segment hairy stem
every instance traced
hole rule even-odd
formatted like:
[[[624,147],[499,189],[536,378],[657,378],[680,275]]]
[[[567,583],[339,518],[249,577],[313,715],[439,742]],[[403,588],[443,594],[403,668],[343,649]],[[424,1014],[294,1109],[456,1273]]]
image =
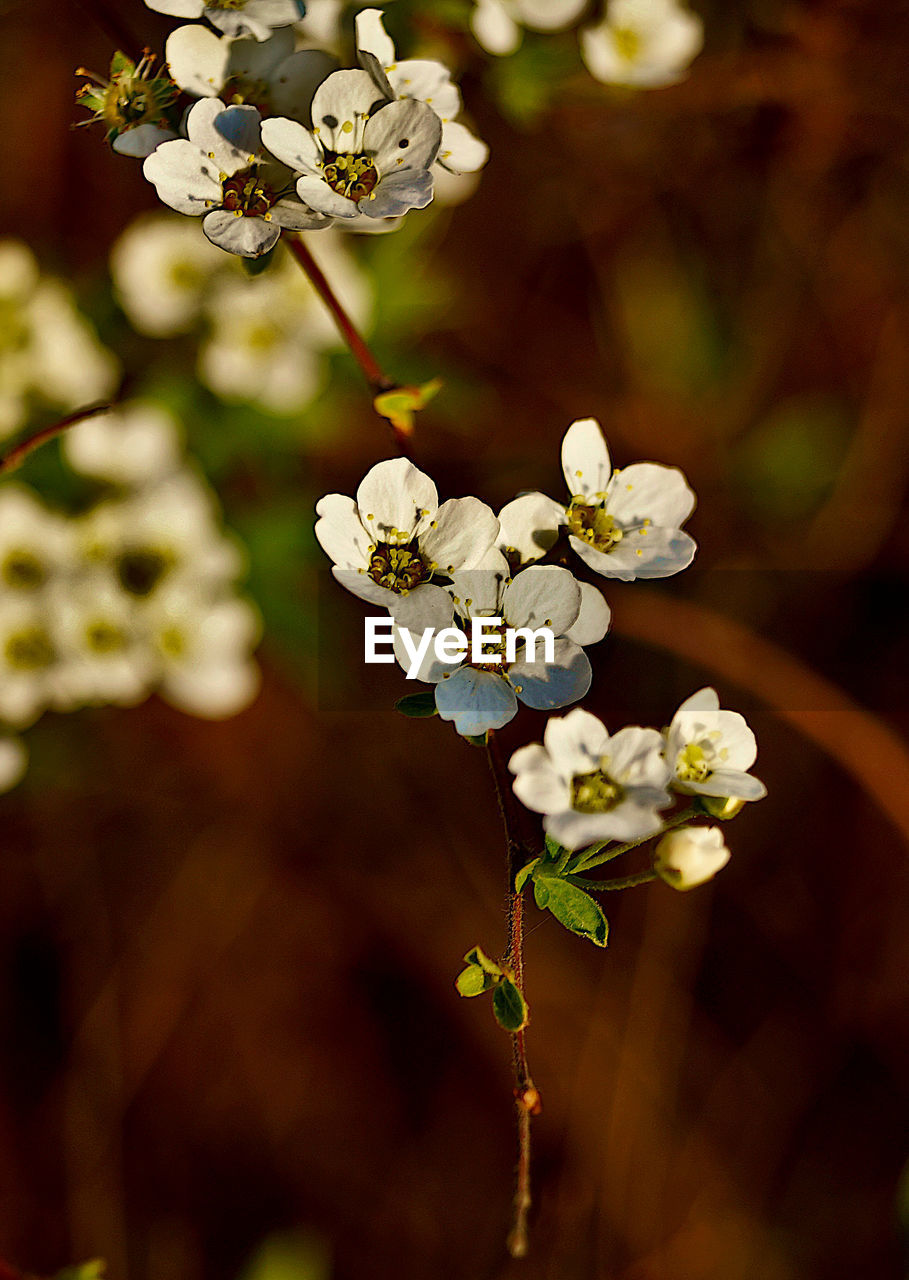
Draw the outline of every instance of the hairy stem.
[[[587,891],[598,892],[612,890],[618,890],[652,882],[658,878],[657,873],[651,869],[613,879],[601,880],[589,880],[580,876],[568,875],[564,878],[569,882]]]
[[[0,456],[0,474],[6,474],[18,468],[29,454],[49,440],[61,434],[69,428],[88,418],[115,408],[117,401],[94,404],[80,409],[60,420],[41,429],[25,439],[15,444]]]
[[[520,817],[509,782],[507,768],[494,732],[490,730],[487,736],[487,751],[506,839],[507,905],[507,935],[505,959],[517,987],[524,995],[523,914],[523,896],[514,889],[515,874],[529,858],[528,848],[519,835]],[[541,1098],[531,1076],[526,1047],[526,1032],[523,1028],[512,1036],[512,1047],[515,1084],[514,1092],[518,1126],[518,1155],[512,1226],[507,1239],[508,1252],[514,1257],[524,1257],[528,1248],[528,1215],[531,1204],[531,1119],[541,1111]]]

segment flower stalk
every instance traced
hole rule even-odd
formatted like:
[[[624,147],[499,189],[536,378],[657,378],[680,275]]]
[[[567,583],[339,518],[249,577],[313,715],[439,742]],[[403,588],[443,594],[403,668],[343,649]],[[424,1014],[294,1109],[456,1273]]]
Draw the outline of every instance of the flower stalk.
[[[0,475],[9,473],[17,469],[32,452],[51,439],[61,434],[79,422],[115,408],[118,401],[96,403],[79,409],[60,420],[42,428],[30,436],[18,442],[0,456]]]

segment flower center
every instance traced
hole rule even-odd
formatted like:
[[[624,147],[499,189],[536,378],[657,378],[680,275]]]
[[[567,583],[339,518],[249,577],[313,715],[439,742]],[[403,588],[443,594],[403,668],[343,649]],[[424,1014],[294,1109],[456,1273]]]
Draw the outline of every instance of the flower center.
[[[43,585],[47,577],[46,569],[40,560],[30,551],[23,549],[13,549],[7,555],[0,570],[3,582],[12,589],[23,590],[34,590]]]
[[[371,157],[365,154],[326,152],[327,162],[323,170],[324,179],[334,191],[358,203],[372,192],[379,180],[379,176]]]
[[[121,628],[103,619],[99,619],[90,623],[85,629],[85,638],[89,649],[94,653],[101,655],[106,655],[120,651],[125,647],[125,634]]]
[[[612,516],[608,514],[602,505],[591,505],[575,499],[567,510],[567,524],[569,532],[603,553],[611,551],[622,539],[624,535]]]
[[[259,179],[254,169],[248,169],[233,175],[222,182],[222,207],[243,216],[260,217],[267,213],[278,198],[271,188]]]
[[[490,670],[497,674],[504,675],[512,664],[507,662],[505,658],[506,644],[506,628],[504,624],[500,627],[492,628],[487,626],[483,627],[483,652],[487,660],[478,662],[468,661],[467,665],[479,670]],[[499,660],[495,661],[496,655]]]
[[[206,0],[206,8],[218,10],[239,10],[245,7],[247,0]]]
[[[55,652],[49,636],[44,628],[34,625],[7,637],[5,648],[6,659],[10,666],[21,671],[36,671],[49,666],[54,662]]]
[[[712,771],[702,746],[696,743],[689,743],[679,754],[676,766],[676,774],[680,781],[692,783],[699,783],[705,781],[710,775]]]
[[[624,790],[600,769],[587,774],[575,776],[572,781],[572,808],[578,812],[591,814],[608,812],[620,804],[624,797]]]
[[[116,567],[119,580],[124,589],[132,595],[145,596],[150,594],[172,563],[172,558],[167,553],[152,549],[137,549],[122,554],[118,559]]]
[[[430,572],[419,551],[416,539],[404,545],[393,545],[385,543],[377,543],[372,551],[367,573],[379,585],[403,595],[429,578]]]
[[[620,58],[630,63],[636,62],[641,51],[642,41],[639,32],[629,27],[618,27],[613,29],[613,35],[616,51]]]
[[[222,101],[229,105],[240,105],[251,104],[256,106],[262,114],[268,114],[270,110],[270,99],[269,86],[267,80],[234,75],[227,80],[219,95]]]

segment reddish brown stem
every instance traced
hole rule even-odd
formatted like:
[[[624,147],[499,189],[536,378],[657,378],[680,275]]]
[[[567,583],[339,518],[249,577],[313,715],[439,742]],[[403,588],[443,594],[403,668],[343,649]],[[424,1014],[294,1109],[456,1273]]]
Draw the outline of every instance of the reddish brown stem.
[[[487,751],[506,837],[507,891],[507,936],[505,960],[511,970],[516,987],[524,994],[523,915],[523,896],[514,889],[515,876],[529,856],[527,848],[519,836],[520,817],[509,782],[507,767],[494,731],[488,731]],[[527,1219],[531,1203],[531,1121],[542,1109],[541,1097],[531,1077],[526,1046],[526,1031],[522,1029],[512,1036],[513,1063],[515,1082],[514,1093],[518,1124],[518,1156],[512,1226],[507,1239],[508,1252],[514,1257],[524,1257],[528,1247]]]
[[[49,440],[64,432],[71,427],[86,419],[116,407],[116,402],[103,402],[79,409],[61,420],[42,428],[31,436],[17,443],[0,456],[0,474],[6,474],[18,468],[29,454]]]

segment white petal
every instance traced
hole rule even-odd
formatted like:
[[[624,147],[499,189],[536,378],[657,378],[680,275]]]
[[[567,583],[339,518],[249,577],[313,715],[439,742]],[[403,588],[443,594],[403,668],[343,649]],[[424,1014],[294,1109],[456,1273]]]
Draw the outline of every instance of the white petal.
[[[381,9],[369,8],[359,12],[355,18],[356,43],[358,52],[367,52],[372,54],[384,68],[391,66],[396,61],[396,53],[394,43],[384,30]]]
[[[717,691],[710,687],[705,687],[693,694],[681,704],[677,711],[676,716],[689,712],[718,711],[720,707],[720,703]]]
[[[311,176],[307,174],[298,179],[296,186],[297,193],[302,202],[315,211],[331,218],[352,218],[358,215],[358,207],[356,203],[333,190],[322,177]]]
[[[518,552],[522,565],[542,557],[554,544],[558,537],[560,525],[564,522],[564,507],[542,493],[534,492],[521,495],[503,507],[499,514],[500,531],[496,544],[506,552]]]
[[[336,565],[351,569],[364,568],[368,565],[372,540],[361,524],[355,499],[334,492],[321,498],[315,508],[319,519],[315,525],[314,532],[319,543]]]
[[[548,721],[544,735],[544,744],[558,772],[568,781],[576,775],[589,773],[599,769],[601,756],[609,741],[609,736],[602,722],[588,711],[578,708],[564,717],[554,717]]]
[[[541,31],[557,30],[571,25],[580,15],[586,7],[587,0],[518,0],[517,11],[521,21],[530,28]]]
[[[380,179],[379,183],[367,199],[363,200],[358,207],[363,213],[372,218],[383,218],[398,217],[415,208],[423,208],[431,202],[434,188],[432,174],[427,170],[408,170],[404,169]]]
[[[630,726],[619,731],[611,737],[605,751],[604,770],[614,779],[629,788],[634,787],[663,789],[669,778],[670,770],[663,756],[664,742],[661,734],[654,729]]]
[[[204,0],[145,0],[148,8],[172,16],[195,18],[201,17],[204,6]]]
[[[205,27],[198,25],[177,27],[167,38],[165,49],[165,59],[171,75],[180,88],[196,97],[217,97],[225,83],[230,52],[230,42],[219,37]]]
[[[366,122],[363,137],[364,149],[374,154],[375,165],[382,176],[395,172],[396,168],[408,170],[424,170],[433,162],[441,142],[442,126],[439,117],[424,103],[409,98],[386,104]]]
[[[166,141],[175,140],[177,136],[172,130],[162,128],[154,124],[146,123],[122,131],[113,141],[112,148],[116,153],[143,159],[151,154],[155,149]]]
[[[519,661],[509,669],[509,677],[520,700],[536,710],[549,710],[563,707],[582,698],[589,689],[592,681],[592,671],[586,653],[570,640],[563,637],[554,642],[554,663]]]
[[[265,148],[295,172],[318,177],[321,182],[320,164],[322,160],[322,151],[312,134],[299,122],[281,117],[272,117],[264,120],[261,126],[261,139]]]
[[[649,463],[636,463],[616,472],[609,486],[606,509],[623,526],[637,525],[648,519],[655,525],[676,529],[680,528],[694,508],[696,499],[680,469]]]
[[[605,495],[612,472],[608,450],[600,427],[595,419],[589,418],[576,421],[568,428],[562,444],[561,457],[563,473],[571,496],[600,499]]]
[[[392,604],[388,606],[396,624],[406,628],[415,634],[421,633],[428,628],[438,630],[452,625],[453,608],[451,598],[443,588],[431,583],[421,585],[405,594],[396,594]]]
[[[337,61],[330,55],[318,49],[305,49],[292,54],[282,61],[271,77],[271,109],[275,116],[302,120],[311,118],[311,108],[315,93],[319,86],[337,68]]]
[[[476,39],[487,52],[500,56],[505,56],[514,52],[521,44],[521,31],[517,24],[513,21],[501,0],[477,0],[470,21],[471,28]]]
[[[514,627],[550,628],[556,636],[561,636],[576,622],[580,608],[581,596],[579,583],[567,569],[551,566],[532,566],[521,571],[506,588],[502,604],[504,616],[508,624]]]
[[[250,162],[250,153],[248,149],[238,150],[216,126],[219,118],[229,110],[235,111],[239,108],[228,108],[218,98],[204,98],[196,102],[187,114],[186,125],[189,140],[205,153],[213,165],[230,175],[248,167]]]
[[[214,210],[203,219],[202,229],[209,240],[223,249],[242,257],[255,258],[269,251],[277,242],[281,233],[280,225],[274,220],[268,221],[259,217],[247,217],[228,210]]]
[[[297,231],[322,229],[328,226],[330,221],[325,215],[313,211],[296,198],[290,197],[285,197],[275,203],[270,211],[273,219],[281,228]]]
[[[625,536],[611,551],[605,553],[571,534],[568,542],[589,568],[603,576],[625,581],[671,576],[689,566],[696,552],[696,543],[685,531],[661,529],[652,526],[645,532],[637,531]]]
[[[228,75],[240,77],[246,80],[269,80],[276,67],[293,53],[295,44],[293,31],[287,26],[271,33],[269,38],[261,41],[248,37],[224,41],[229,51]]]
[[[409,541],[422,521],[433,516],[438,508],[437,490],[432,480],[405,458],[396,458],[381,462],[372,467],[362,481],[357,491],[357,502],[364,527],[372,532],[376,541]]]
[[[240,156],[244,157],[244,164],[248,164],[261,149],[261,135],[260,131],[261,117],[259,111],[252,105],[231,105],[214,118],[213,123],[216,131],[234,150]]]
[[[543,825],[546,833],[566,848],[572,851],[582,849],[597,841],[615,838],[614,832],[615,822],[611,813],[597,814],[582,814],[572,810],[554,814],[545,818]]]
[[[451,574],[451,584],[448,590],[454,601],[457,613],[463,618],[500,616],[500,604],[505,582],[508,578],[508,567],[504,561],[499,565],[483,566],[471,569],[458,570]]]
[[[491,729],[501,728],[513,718],[517,710],[517,704],[513,690],[503,678],[495,674],[470,667],[462,667],[451,676],[436,685],[436,705],[440,718],[454,722],[457,732],[465,736],[480,735]]]
[[[20,781],[26,771],[28,758],[24,744],[18,739],[3,734],[0,738],[0,792],[8,791]]]
[[[321,146],[339,153],[362,151],[364,123],[377,102],[384,102],[371,76],[364,70],[341,70],[329,75],[315,93],[312,108],[313,126]]]
[[[412,59],[399,62],[388,73],[388,80],[397,98],[411,98],[424,102],[443,120],[456,118],[462,106],[460,91],[452,81],[450,73],[446,67],[438,61]]]
[[[564,634],[578,645],[585,646],[596,643],[603,639],[607,632],[611,623],[611,610],[598,588],[585,582],[580,582],[581,598],[581,605],[577,620]]]
[[[489,156],[489,146],[470,132],[464,125],[452,120],[444,120],[442,127],[442,138],[437,160],[449,171],[455,174],[475,173],[485,165]]]
[[[192,142],[184,139],[178,139],[160,145],[143,163],[143,174],[155,186],[160,199],[171,207],[184,214],[201,215],[207,208],[220,203],[222,192],[218,166]]]
[[[490,507],[476,498],[466,497],[446,501],[434,515],[433,525],[423,533],[420,540],[422,550],[445,572],[476,567],[494,544],[498,530],[498,522]]]
[[[753,801],[763,798],[767,793],[765,785],[752,775],[742,771],[721,768],[714,770],[703,783],[681,783],[677,780],[673,780],[673,785],[678,789],[689,793]]]
[[[571,807],[571,788],[553,767],[544,748],[538,744],[531,744],[514,753],[509,762],[509,768],[515,776],[512,789],[524,805],[535,812],[547,814],[558,813]]]

